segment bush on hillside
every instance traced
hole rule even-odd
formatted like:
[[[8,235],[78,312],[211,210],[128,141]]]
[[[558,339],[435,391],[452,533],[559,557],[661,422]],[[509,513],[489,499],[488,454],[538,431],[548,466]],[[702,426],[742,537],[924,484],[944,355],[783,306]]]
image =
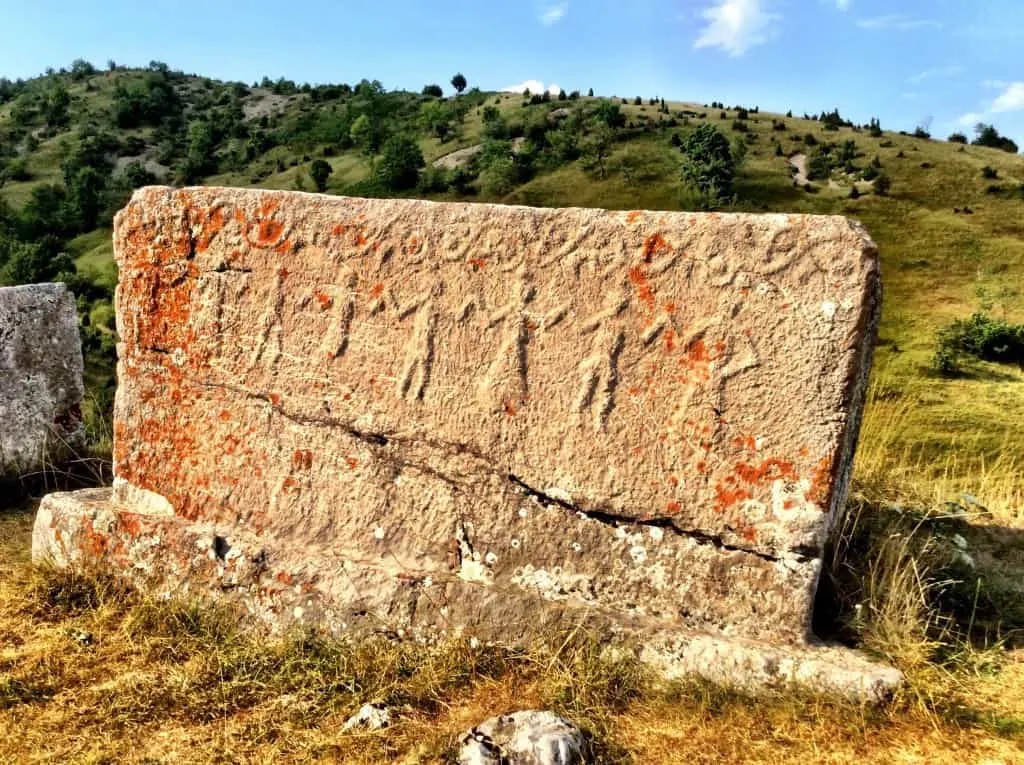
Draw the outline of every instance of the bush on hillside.
[[[731,195],[736,172],[736,160],[733,149],[725,135],[714,126],[705,122],[684,139],[681,150],[685,158],[683,169],[683,177],[711,199],[721,200]]]
[[[966,355],[982,360],[1000,363],[1014,363],[1024,366],[1024,324],[1014,324],[1002,319],[996,319],[979,310],[967,319],[955,321],[938,332],[932,366],[942,375],[953,376],[962,372],[962,356]]]
[[[317,159],[312,162],[309,170],[309,174],[314,186],[318,192],[323,193],[327,188],[327,182],[329,177],[333,172],[333,168],[329,163],[322,159]]]
[[[968,141],[967,136],[960,132],[954,132],[947,139],[950,143],[967,144]]]
[[[881,171],[874,180],[874,193],[880,196],[887,196],[891,189],[891,178],[885,173]]]
[[[422,153],[417,142],[408,136],[401,135],[390,138],[384,145],[375,170],[375,178],[384,188],[396,191],[409,190],[417,185],[420,168],[424,167],[425,163]]]
[[[998,171],[990,166],[986,166],[982,168],[982,176],[984,179],[991,180],[998,178]]]
[[[1018,153],[1018,147],[1016,143],[1007,137],[1000,135],[994,126],[980,123],[975,127],[976,139],[971,143],[974,145],[994,148],[1014,154]]]

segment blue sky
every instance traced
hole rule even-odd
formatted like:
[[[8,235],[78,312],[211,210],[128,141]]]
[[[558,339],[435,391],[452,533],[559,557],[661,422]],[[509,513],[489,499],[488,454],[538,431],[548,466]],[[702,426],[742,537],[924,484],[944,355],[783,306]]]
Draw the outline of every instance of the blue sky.
[[[110,0],[94,3],[0,0],[0,76],[28,77],[83,57],[102,67],[108,59],[136,66],[157,58],[185,71],[250,82],[265,75],[314,82],[353,82],[365,77],[381,80],[387,88],[420,88],[427,82],[446,84],[456,70],[483,89],[500,89],[530,81],[603,94],[757,105],[772,111],[817,112],[835,107],[859,123],[878,115],[886,128],[908,130],[925,123],[939,137],[985,119],[1024,145],[1024,0],[557,0],[385,0],[356,2],[319,0],[220,2],[188,0]]]

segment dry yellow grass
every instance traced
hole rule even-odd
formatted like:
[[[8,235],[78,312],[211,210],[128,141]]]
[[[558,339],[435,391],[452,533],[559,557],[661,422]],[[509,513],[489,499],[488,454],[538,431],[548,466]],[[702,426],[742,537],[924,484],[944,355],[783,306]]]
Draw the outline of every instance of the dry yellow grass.
[[[909,688],[885,710],[865,709],[814,697],[793,696],[756,700],[698,683],[659,685],[633,660],[606,656],[597,641],[578,635],[511,651],[453,643],[434,651],[379,640],[352,647],[303,635],[265,643],[243,633],[227,613],[182,602],[154,603],[99,577],[33,570],[28,562],[31,510],[0,514],[0,761],[96,763],[448,762],[459,732],[493,714],[530,707],[551,707],[579,721],[594,738],[601,762],[666,763],[1024,763],[1024,662],[1018,653],[966,642],[959,612],[936,603],[929,588],[943,579],[922,569],[920,581],[910,582],[898,565],[912,559],[933,566],[919,545],[938,545],[929,539],[894,546],[868,574],[911,585],[924,597],[886,604],[893,594],[865,587],[867,608],[917,623],[890,645],[924,644],[924,649],[891,652],[908,672]],[[394,725],[382,732],[341,734],[343,720],[365,701],[387,702],[398,716]],[[884,544],[874,534],[865,541],[848,525],[847,547]],[[868,618],[859,635],[868,644],[880,621]],[[869,579],[855,561],[839,559],[838,565],[852,567],[862,582]]]

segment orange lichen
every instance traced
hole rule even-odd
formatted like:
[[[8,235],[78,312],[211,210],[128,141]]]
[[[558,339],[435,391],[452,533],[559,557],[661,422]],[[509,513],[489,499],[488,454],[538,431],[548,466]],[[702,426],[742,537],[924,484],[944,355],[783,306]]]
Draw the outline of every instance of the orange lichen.
[[[666,254],[672,251],[671,247],[660,233],[656,233],[650,235],[645,239],[643,247],[643,258],[645,263],[650,263],[655,255]]]
[[[818,462],[811,477],[811,486],[807,496],[812,502],[821,505],[827,497],[832,481],[833,458],[827,455]]]
[[[349,468],[354,469],[359,465],[358,461],[354,458],[350,457],[346,457],[345,460]]]
[[[745,463],[736,463],[735,472],[745,482],[753,484],[772,481],[780,478],[795,481],[798,477],[791,462],[771,458],[763,461],[758,467]]]
[[[628,277],[630,281],[637,289],[638,296],[648,307],[650,311],[655,311],[655,300],[654,291],[649,282],[647,274],[644,268],[640,265],[629,268]]]
[[[681,511],[681,507],[679,502],[673,500],[667,503],[666,509],[669,514],[677,514]]]
[[[202,212],[199,217],[201,228],[200,234],[196,242],[196,251],[199,253],[205,252],[209,247],[213,238],[218,234],[225,224],[225,218],[223,209],[219,206]]]
[[[510,417],[515,416],[517,410],[514,403],[508,399],[503,400],[503,407],[506,415]]]
[[[642,211],[635,210],[628,213],[626,217],[627,223],[632,224],[636,223],[642,215]]]
[[[487,261],[486,258],[480,257],[469,258],[468,262],[473,268],[475,270],[481,269],[487,265]]]
[[[371,288],[370,293],[371,298],[375,299],[380,297],[384,290],[384,283],[377,283]]]
[[[696,338],[691,342],[687,348],[687,352],[692,362],[696,362],[705,363],[711,360],[710,355],[704,342],[701,338]]]
[[[727,509],[734,506],[739,503],[752,498],[751,492],[745,488],[732,489],[725,487],[721,482],[716,485],[715,491],[716,495],[716,502],[714,508],[716,512],[722,513]]]
[[[322,291],[317,290],[314,294],[322,310],[327,310],[331,308],[333,304],[333,298]]]
[[[732,439],[733,445],[743,448],[744,447],[752,451],[757,451],[756,441],[753,436],[748,435],[746,436],[738,436]]]
[[[300,450],[302,449],[293,451],[292,460],[292,467],[296,470],[308,470],[312,469],[313,455],[310,450]]]

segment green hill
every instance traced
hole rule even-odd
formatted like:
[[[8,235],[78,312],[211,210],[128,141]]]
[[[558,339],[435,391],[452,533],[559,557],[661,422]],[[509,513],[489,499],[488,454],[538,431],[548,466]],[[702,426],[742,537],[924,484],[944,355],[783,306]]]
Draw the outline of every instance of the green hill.
[[[837,111],[809,119],[733,107],[649,100],[470,92],[454,97],[385,91],[378,82],[300,87],[284,79],[252,86],[183,74],[155,61],[147,69],[98,71],[79,61],[71,69],[24,82],[0,82],[0,283],[63,278],[79,293],[90,385],[101,411],[109,405],[114,341],[111,302],[116,273],[110,250],[109,221],[135,187],[151,183],[218,184],[316,191],[318,182],[327,193],[632,209],[708,209],[843,214],[863,221],[882,253],[885,296],[881,339],[858,467],[861,481],[880,479],[953,497],[967,491],[1008,509],[1020,493],[1014,465],[1024,461],[1024,372],[1013,362],[1024,355],[997,338],[986,361],[968,352],[946,357],[942,375],[935,365],[937,332],[979,311],[1009,326],[1024,320],[1024,158],[999,148],[938,140],[849,124]],[[728,142],[736,176],[709,187],[684,151],[702,125],[712,125]],[[984,143],[1016,149],[992,130]],[[796,183],[797,165],[811,177]]]

